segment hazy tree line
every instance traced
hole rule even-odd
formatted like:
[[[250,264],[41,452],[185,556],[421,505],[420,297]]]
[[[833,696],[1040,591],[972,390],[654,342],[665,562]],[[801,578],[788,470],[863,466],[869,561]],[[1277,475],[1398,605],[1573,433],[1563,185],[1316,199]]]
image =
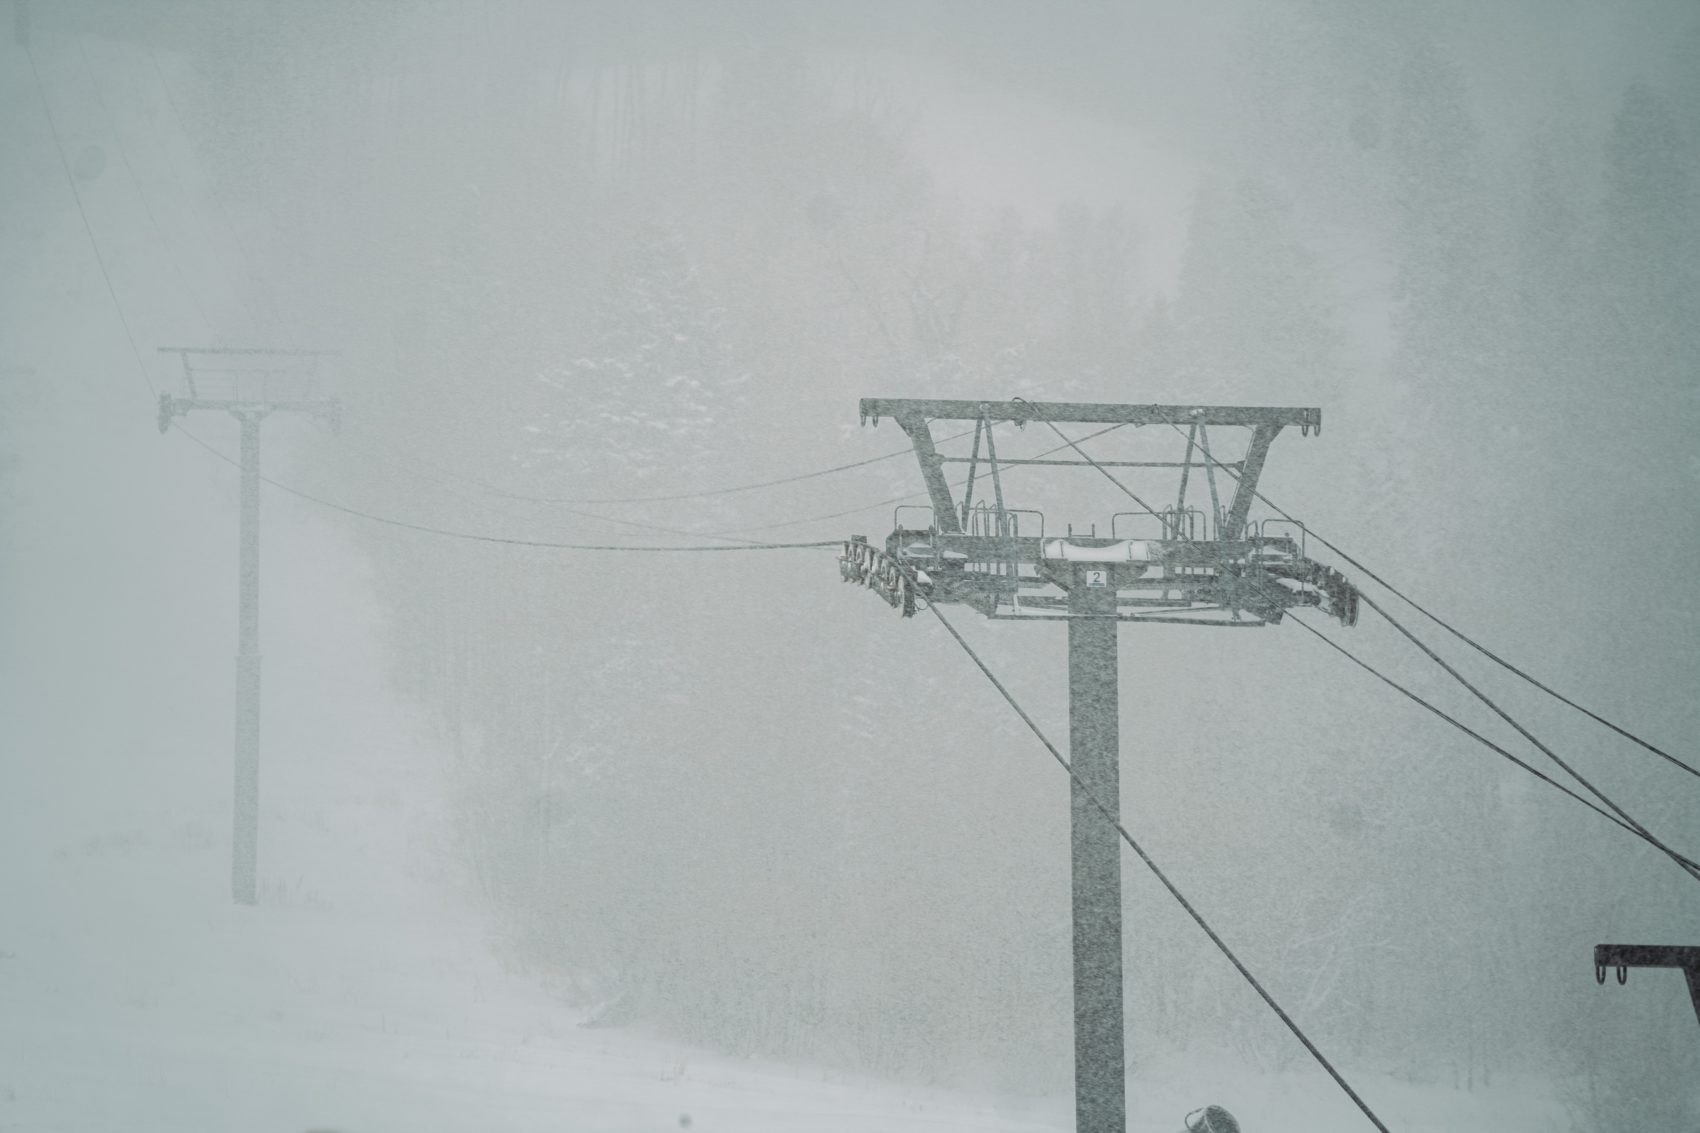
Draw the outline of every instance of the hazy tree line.
[[[1484,72],[1457,19],[1318,2],[1239,16],[1224,113],[1183,138],[1200,175],[1179,273],[1158,288],[1140,283],[1141,226],[1119,211],[1069,205],[1049,221],[974,222],[912,152],[902,91],[851,51],[825,55],[796,27],[761,43],[720,28],[568,8],[507,20],[444,7],[321,9],[263,37],[236,15],[189,43],[188,124],[232,200],[264,201],[297,318],[350,342],[349,434],[314,454],[361,503],[466,528],[604,543],[675,540],[583,514],[707,532],[841,509],[915,487],[909,460],[776,495],[620,506],[580,502],[750,482],[901,445],[896,431],[854,435],[854,397],[874,394],[1270,402],[1325,406],[1331,466],[1287,439],[1270,491],[1468,626],[1657,737],[1695,738],[1694,600],[1677,582],[1696,545],[1695,466],[1659,466],[1698,426],[1700,98],[1671,58],[1612,88],[1609,112],[1549,74],[1515,114],[1470,86]],[[606,1015],[747,1053],[1034,1089],[1063,1083],[1069,1059],[1066,790],[938,635],[837,589],[822,555],[553,556],[366,531],[400,687],[436,712],[457,761],[456,808],[466,856],[515,957]],[[1157,636],[1130,661],[1127,812],[1327,1049],[1419,1079],[1471,1085],[1514,1071],[1564,1076],[1584,1128],[1682,1125],[1679,1081],[1695,1079],[1692,1018],[1676,990],[1655,1020],[1563,986],[1613,934],[1694,935],[1693,897],[1676,869],[1331,662],[1294,630],[1239,647]],[[1129,967],[1133,1059],[1225,1042],[1272,1066],[1299,1062],[1298,1051],[1129,862]],[[1062,738],[1060,636],[985,630],[989,653]],[[1691,832],[1700,809],[1658,770],[1615,748],[1590,763],[1655,830]],[[748,535],[751,539],[885,533],[878,511]],[[1562,717],[1542,716],[1555,743],[1592,753],[1610,745]],[[1061,112],[1096,111],[1105,89],[1058,96]],[[823,418],[846,426],[826,439],[800,431]]]

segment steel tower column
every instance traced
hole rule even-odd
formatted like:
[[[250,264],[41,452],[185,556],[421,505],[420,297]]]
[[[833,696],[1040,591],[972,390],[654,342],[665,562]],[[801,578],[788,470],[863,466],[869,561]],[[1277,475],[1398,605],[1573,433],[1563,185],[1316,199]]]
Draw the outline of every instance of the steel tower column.
[[[1070,758],[1077,779],[1071,786],[1072,898],[1077,1133],[1126,1133],[1121,910],[1120,841],[1116,828],[1090,799],[1094,797],[1119,815],[1119,705],[1116,592],[1106,568],[1075,565],[1069,587],[1068,658],[1070,697]]]
[[[259,550],[260,412],[236,412],[241,425],[238,646],[236,676],[232,869],[232,896],[237,903],[251,905],[257,902],[258,785],[259,767],[261,664],[259,649]]]
[[[261,658],[259,650],[259,580],[260,434],[263,421],[274,412],[304,412],[328,422],[335,432],[341,420],[337,399],[315,393],[314,378],[318,358],[329,356],[324,352],[266,348],[160,347],[160,352],[179,356],[188,397],[160,393],[157,422],[161,433],[167,433],[176,419],[201,409],[231,415],[240,425],[240,476],[238,646],[235,661],[235,714],[231,884],[233,901],[247,905],[257,904],[257,871],[261,688]],[[216,367],[195,361],[202,358],[216,359]]]

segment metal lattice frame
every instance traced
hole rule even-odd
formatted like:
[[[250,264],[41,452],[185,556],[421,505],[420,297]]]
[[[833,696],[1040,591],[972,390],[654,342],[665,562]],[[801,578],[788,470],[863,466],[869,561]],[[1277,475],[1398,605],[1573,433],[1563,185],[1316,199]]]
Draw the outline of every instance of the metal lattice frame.
[[[1248,628],[1277,622],[1290,607],[1320,608],[1350,625],[1357,621],[1357,592],[1338,572],[1305,556],[1303,527],[1288,524],[1273,535],[1247,518],[1270,446],[1283,427],[1296,426],[1304,436],[1321,429],[1320,409],[1298,408],[900,399],[864,399],[859,406],[864,424],[890,417],[910,436],[932,507],[925,524],[904,526],[901,509],[882,556],[861,540],[845,546],[844,577],[883,589],[907,615],[915,606],[901,583],[883,584],[881,578],[912,578],[913,590],[926,600],[967,605],[994,619],[1053,620],[1070,618],[1068,593],[1076,568],[1087,567],[1087,584],[1116,594],[1111,616],[1121,620]],[[1180,469],[1180,490],[1174,506],[1149,513],[1161,523],[1160,539],[1119,538],[1114,517],[1110,537],[1045,535],[1042,515],[1005,506],[1001,470],[1019,466]],[[1085,459],[999,458],[991,427],[1005,422],[1172,426],[1186,444],[1180,461],[1100,461]],[[933,421],[972,421],[973,451],[966,457],[941,455],[930,430]],[[1243,458],[1224,462],[1211,453],[1209,428],[1250,428]],[[1201,469],[1212,499],[1210,516],[1186,504],[1192,469]],[[965,489],[958,501],[943,471],[950,462],[969,465]],[[982,464],[992,482],[994,503],[973,500]],[[1223,505],[1218,491],[1218,470],[1233,478],[1232,497]]]

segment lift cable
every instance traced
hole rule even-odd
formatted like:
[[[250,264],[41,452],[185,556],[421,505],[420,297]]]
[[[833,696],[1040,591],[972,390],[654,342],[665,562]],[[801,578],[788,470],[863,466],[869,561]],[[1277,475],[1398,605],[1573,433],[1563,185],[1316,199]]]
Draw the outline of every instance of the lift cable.
[[[1414,644],[1468,690],[1616,814],[1629,826],[1672,859],[1696,880],[1700,880],[1700,868],[1661,841],[1506,712],[1502,708],[1390,615],[1386,610],[1367,596],[1362,596],[1362,601],[1374,609],[1402,635]],[[1111,475],[1110,480],[1143,506],[1142,501]],[[1089,463],[1097,464],[1082,448],[1074,447]],[[1290,515],[1276,508],[1286,519],[1293,520]]]
[[[1700,768],[1666,751],[1559,692],[1495,653],[1413,599],[1337,545],[1307,526],[1306,533],[1337,554],[1344,561],[1477,652],[1542,691],[1614,732],[1694,776],[1700,777]],[[1256,498],[1287,520],[1298,523],[1294,517],[1259,491],[1254,491]],[[1236,475],[1232,469],[1221,466],[1232,475]]]
[[[1120,836],[1183,909],[1329,1075],[1381,1133],[1389,1133],[1387,1127],[1195,908],[1133,837],[1106,804],[1089,789],[1067,760],[934,603],[928,602],[927,607],[1064,771],[1093,807],[1112,824]]]
[[[533,495],[510,491],[464,474],[455,474],[456,478],[464,480],[493,495],[513,500],[554,504],[610,505],[691,500],[750,491],[789,484],[829,475],[912,454],[912,446],[888,453],[840,465],[772,480],[683,493],[621,497],[580,498]],[[937,443],[946,443],[971,435],[973,429],[942,438]]]
[[[1512,763],[1639,838],[1655,845],[1648,835],[1518,757],[1379,670],[1295,614],[1290,614],[1294,622],[1374,677]],[[1678,862],[1686,867],[1700,868],[1700,864],[1682,855],[1676,855]]]
[[[66,154],[64,144],[51,110],[43,81],[31,46],[26,40],[25,47],[44,117],[54,140],[57,153],[80,218],[113,305],[142,377],[152,393],[157,394],[157,389],[144,361],[129,320],[119,299],[104,257],[91,225]]]
[[[1700,868],[1654,836],[1604,793],[1539,739],[1435,652],[1371,598],[1362,595],[1362,601],[1373,609],[1396,630],[1468,690],[1479,700],[1585,788],[1649,842],[1669,856],[1696,880],[1700,880]]]
[[[1161,518],[1158,513],[1116,477],[1086,453],[1080,444],[1066,436],[1055,422],[1047,420],[1049,426],[1066,445],[1072,449],[1113,484],[1137,503],[1149,514]],[[1013,401],[1024,401],[1020,397]]]
[[[840,541],[780,543],[747,542],[718,545],[649,546],[617,544],[585,544],[493,536],[434,527],[369,512],[327,500],[268,477],[260,476],[263,482],[294,496],[332,510],[380,524],[423,533],[486,543],[553,549],[619,552],[724,552],[836,547],[841,545]],[[178,430],[216,458],[234,466],[237,462],[194,434],[178,426]]]
[[[1405,594],[1326,538],[1307,528],[1306,533],[1333,551],[1343,560],[1477,652],[1542,691],[1614,732],[1700,779],[1700,769],[1655,745],[1557,691],[1479,643]],[[1257,497],[1285,518],[1292,518],[1258,492]]]
[[[840,511],[773,523],[729,529],[728,532],[757,532],[839,518],[925,496],[929,493],[924,489],[918,491]],[[1079,439],[1087,441],[1125,427],[1128,423],[1122,422],[1095,431]],[[1062,451],[1070,445],[1066,444],[1044,450],[1027,460],[1038,460]],[[951,482],[948,486],[954,489],[965,486],[966,479]],[[1013,469],[1006,469],[1006,474]]]
[[[714,549],[727,550],[778,547],[835,547],[841,545],[842,540],[774,544],[744,537],[746,533],[753,533],[842,517],[924,496],[926,491],[919,491],[837,512],[715,532],[693,531],[581,512],[572,513],[589,519],[693,538],[719,540],[736,545]],[[432,528],[373,515],[317,498],[290,486],[262,476],[262,480],[285,491],[326,506],[378,522],[391,522],[423,531],[521,545],[570,549],[622,550],[674,550],[687,548],[586,545],[517,539],[502,539]],[[176,427],[220,460],[234,464],[233,460],[178,423]],[[1087,441],[1125,427],[1127,423],[1117,423],[1095,431],[1082,438]],[[1074,442],[1044,450],[1031,459],[1039,459],[1062,451]],[[871,459],[882,460],[902,453],[895,453]],[[964,432],[943,440],[952,440],[969,434]],[[821,475],[833,470],[824,470],[808,476]],[[951,487],[961,487],[963,482],[958,480]]]
[[[180,286],[187,295],[202,323],[211,329],[212,325],[198,292],[184,271],[173,242],[165,238],[154,210],[152,202],[141,182],[130,159],[127,146],[89,59],[85,43],[79,41],[78,50],[88,82],[136,195],[142,205],[150,227],[158,238]]]

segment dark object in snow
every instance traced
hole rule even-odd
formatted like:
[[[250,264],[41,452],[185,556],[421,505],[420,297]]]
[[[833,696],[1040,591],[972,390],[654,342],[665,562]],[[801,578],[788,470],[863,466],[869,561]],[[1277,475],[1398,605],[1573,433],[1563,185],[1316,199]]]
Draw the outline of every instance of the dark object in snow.
[[[1185,1122],[1187,1133],[1240,1133],[1240,1126],[1235,1118],[1222,1107],[1211,1105],[1187,1115]]]

